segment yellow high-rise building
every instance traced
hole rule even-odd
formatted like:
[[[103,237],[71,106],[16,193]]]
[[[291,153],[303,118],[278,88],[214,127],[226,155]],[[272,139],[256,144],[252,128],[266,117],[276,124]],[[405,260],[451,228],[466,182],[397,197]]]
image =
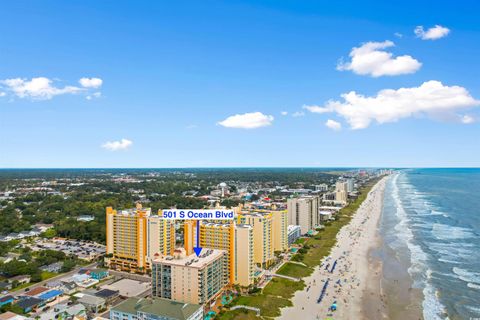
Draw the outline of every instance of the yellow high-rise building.
[[[149,260],[153,259],[155,255],[172,255],[175,249],[175,231],[174,220],[162,219],[162,212],[160,209],[157,216],[149,216],[147,224],[147,255]]]
[[[230,223],[225,223],[203,222],[200,222],[200,234],[199,239],[200,243],[200,247],[205,248],[222,250],[226,251],[226,257],[225,261],[228,279],[230,283],[234,283],[234,253],[235,248],[234,247],[235,225],[232,220]]]
[[[168,255],[172,254],[175,246],[175,233],[173,222],[162,219],[159,215],[152,216],[150,208],[142,208],[141,204],[137,204],[136,208],[116,211],[111,207],[106,207],[106,251],[107,257],[106,262],[110,268],[124,271],[135,272],[146,272],[151,269],[151,260],[154,255]]]
[[[234,245],[235,249],[234,258],[234,268],[232,272],[234,273],[234,283],[246,287],[251,285],[254,283],[255,275],[254,250],[254,245],[253,228],[249,225],[237,224],[235,228],[235,241]]]
[[[254,278],[253,227],[245,225],[237,225],[234,220],[211,221],[186,220],[184,223],[184,247],[188,256],[193,252],[193,248],[197,246],[206,249],[214,249],[226,251],[225,264],[225,268],[228,280],[230,284],[238,284],[242,286],[248,286],[254,283]],[[197,237],[196,232],[198,222],[199,224],[199,245],[197,245]]]
[[[254,245],[254,262],[263,267],[267,267],[273,262],[274,258],[273,231],[273,217],[271,213],[249,212],[242,212],[237,217],[237,223],[250,225],[253,229]]]
[[[274,251],[284,251],[288,250],[288,210],[275,210],[271,212],[273,219],[273,226],[272,224],[273,232],[273,241]]]

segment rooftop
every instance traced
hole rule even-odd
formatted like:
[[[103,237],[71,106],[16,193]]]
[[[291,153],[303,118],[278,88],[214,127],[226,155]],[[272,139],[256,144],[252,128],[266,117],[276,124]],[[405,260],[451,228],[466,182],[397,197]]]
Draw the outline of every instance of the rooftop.
[[[184,303],[160,298],[150,299],[129,298],[126,301],[115,307],[111,308],[112,311],[116,311],[133,314],[137,314],[137,311],[167,318],[181,320],[185,320],[189,318],[200,309],[202,308],[200,305]]]
[[[93,305],[101,305],[105,303],[105,299],[103,298],[88,294],[85,294],[77,301],[82,304]]]
[[[44,300],[32,297],[26,297],[18,302],[16,305],[23,309],[31,308],[40,304],[44,302],[42,301]]]
[[[113,296],[117,296],[119,295],[119,291],[117,290],[103,289],[95,293],[95,296],[104,298],[108,298]]]
[[[201,269],[217,259],[221,258],[225,253],[225,251],[221,250],[203,248],[199,256],[192,254],[188,256],[184,255],[184,251],[173,256],[166,256],[158,258],[153,261],[155,263],[160,263],[169,265],[182,266]]]
[[[59,290],[53,290],[46,292],[42,294],[39,296],[37,297],[43,300],[48,300],[52,298],[63,294],[63,291]]]
[[[35,296],[40,294],[44,292],[49,290],[48,288],[42,286],[34,288],[24,294],[27,296]]]

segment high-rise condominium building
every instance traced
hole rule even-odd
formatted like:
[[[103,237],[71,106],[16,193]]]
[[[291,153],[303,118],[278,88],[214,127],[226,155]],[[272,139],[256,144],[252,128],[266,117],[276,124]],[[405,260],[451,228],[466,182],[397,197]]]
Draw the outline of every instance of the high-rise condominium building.
[[[350,178],[346,180],[347,184],[347,192],[353,192],[354,190],[354,185],[355,183],[353,178]]]
[[[208,248],[222,250],[226,251],[225,267],[229,283],[234,283],[243,286],[248,286],[253,284],[254,269],[253,244],[253,230],[251,227],[238,225],[233,221],[205,221],[187,220],[184,224],[184,246],[187,254],[191,254],[194,247]],[[197,228],[199,231],[199,245],[197,245]]]
[[[253,284],[254,282],[255,271],[254,258],[254,235],[252,225],[237,224],[235,228],[234,251],[234,268],[232,272],[234,273],[234,283],[245,287]]]
[[[134,272],[146,272],[151,269],[151,260],[154,255],[167,255],[172,254],[175,246],[175,232],[173,222],[169,220],[163,219],[157,215],[151,215],[151,208],[144,208],[138,203],[136,208],[117,211],[110,207],[106,207],[106,251],[107,257],[106,262],[110,268],[125,271]]]
[[[204,304],[209,302],[216,298],[223,290],[228,283],[224,262],[226,255],[225,251],[204,248],[199,255],[193,254],[187,256],[185,250],[183,249],[176,249],[173,256],[166,256],[153,260],[152,273],[152,296],[168,299],[180,302],[196,304]]]
[[[301,233],[305,234],[314,229],[320,224],[319,217],[319,206],[320,198],[317,196],[304,196],[297,198],[290,198],[287,200],[288,220],[288,225],[299,225],[301,228]]]
[[[342,204],[346,204],[347,203],[348,195],[348,183],[345,181],[337,181],[335,187],[335,201]]]
[[[240,212],[237,217],[237,222],[240,224],[246,224],[252,226],[253,230],[254,244],[254,262],[264,267],[268,266],[272,263],[274,258],[273,223],[273,218],[271,213],[249,212]]]

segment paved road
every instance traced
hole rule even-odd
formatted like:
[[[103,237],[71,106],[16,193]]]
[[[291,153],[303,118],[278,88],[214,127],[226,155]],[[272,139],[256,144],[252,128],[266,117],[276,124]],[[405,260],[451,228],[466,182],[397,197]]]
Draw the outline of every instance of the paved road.
[[[71,271],[66,273],[63,273],[43,281],[35,283],[30,286],[21,289],[16,291],[15,290],[10,293],[13,294],[17,294],[24,293],[26,289],[28,289],[32,290],[32,289],[40,286],[44,286],[48,282],[64,278],[73,275],[83,268],[90,268],[95,267],[97,266],[97,262],[95,262],[88,265],[80,266],[77,267]]]

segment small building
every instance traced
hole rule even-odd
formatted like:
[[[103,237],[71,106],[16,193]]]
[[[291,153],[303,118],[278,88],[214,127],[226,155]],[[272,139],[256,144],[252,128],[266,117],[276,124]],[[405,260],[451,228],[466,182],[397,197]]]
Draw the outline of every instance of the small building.
[[[12,283],[6,282],[0,282],[0,291],[7,291],[12,289]]]
[[[20,284],[23,284],[30,283],[31,276],[29,275],[19,275],[8,279],[9,282],[12,283],[16,281]]]
[[[41,286],[40,287],[36,287],[32,289],[25,293],[25,296],[34,297],[35,297],[49,290],[48,288]]]
[[[3,307],[5,305],[12,304],[14,301],[15,300],[13,296],[9,295],[5,295],[5,296],[0,297],[0,307]]]
[[[298,225],[288,225],[287,229],[288,231],[288,244],[291,245],[298,239],[301,237],[301,227]]]
[[[72,281],[64,281],[60,282],[62,283],[61,287],[59,289],[63,291],[65,294],[69,294],[69,295],[73,293],[77,290],[77,285]]]
[[[23,299],[19,300],[16,304],[16,306],[20,307],[23,311],[23,312],[27,313],[32,311],[43,305],[44,305],[44,300],[38,298],[25,296]]]
[[[25,320],[29,319],[25,317],[9,311],[0,314],[0,320]]]
[[[105,299],[106,303],[109,304],[114,300],[119,297],[119,293],[118,289],[117,291],[107,289],[103,289],[93,294],[96,296]]]
[[[332,217],[332,213],[331,211],[321,210],[323,211],[319,211],[320,219],[321,222],[324,222],[330,220]]]
[[[86,310],[96,314],[97,313],[102,310],[106,307],[106,302],[103,298],[88,294],[83,294],[79,300],[77,301],[80,303],[85,306]]]
[[[81,215],[77,217],[77,221],[87,222],[92,221],[96,218],[92,215]]]
[[[86,308],[81,304],[68,305],[67,303],[59,303],[54,306],[49,310],[41,313],[39,320],[63,319],[86,319]]]
[[[173,320],[203,320],[203,307],[197,304],[184,303],[160,298],[146,299],[134,298],[130,298],[122,303],[110,309],[110,320],[122,320],[126,319],[131,320],[135,319],[150,320],[164,319]]]
[[[56,290],[51,290],[46,292],[39,295],[38,298],[48,302],[54,301],[55,299],[63,294],[63,291],[54,289]]]
[[[57,262],[49,265],[43,266],[40,268],[42,271],[51,272],[57,273],[61,271],[63,264],[63,262]]]
[[[107,269],[99,268],[97,269],[92,269],[89,274],[90,274],[90,277],[97,280],[101,280],[109,276],[109,273]]]

